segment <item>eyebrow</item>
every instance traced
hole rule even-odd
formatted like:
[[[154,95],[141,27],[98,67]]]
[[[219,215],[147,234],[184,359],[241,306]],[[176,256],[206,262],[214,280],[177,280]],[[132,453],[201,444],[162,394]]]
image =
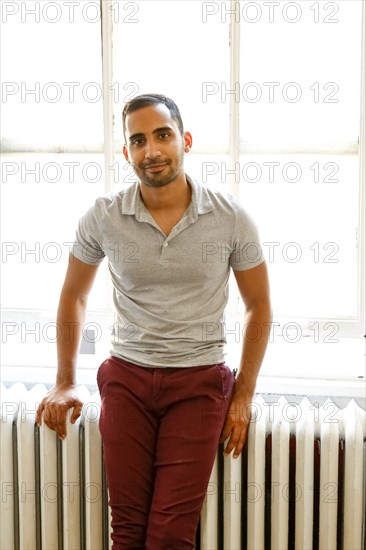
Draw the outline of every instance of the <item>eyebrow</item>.
[[[165,127],[156,128],[153,132],[153,134],[162,133],[160,132],[167,131],[172,131],[172,127],[167,126]],[[135,139],[141,137],[145,136],[144,135],[143,133],[135,133],[129,137],[129,141],[131,142]]]

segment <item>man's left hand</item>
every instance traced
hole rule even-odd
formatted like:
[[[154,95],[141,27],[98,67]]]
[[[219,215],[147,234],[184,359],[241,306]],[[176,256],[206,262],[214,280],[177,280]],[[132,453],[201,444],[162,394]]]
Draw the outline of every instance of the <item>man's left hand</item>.
[[[246,438],[251,416],[251,410],[252,398],[243,395],[242,389],[237,386],[234,391],[230,406],[226,416],[225,423],[221,434],[220,443],[223,443],[230,435],[230,438],[224,450],[224,454],[229,455],[234,450],[233,457],[237,458],[240,454],[243,448]]]

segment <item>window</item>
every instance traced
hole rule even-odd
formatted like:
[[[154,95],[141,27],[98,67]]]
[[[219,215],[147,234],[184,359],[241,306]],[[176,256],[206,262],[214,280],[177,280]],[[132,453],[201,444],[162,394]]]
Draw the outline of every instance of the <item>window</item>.
[[[365,124],[360,105],[365,63],[361,61],[362,1],[354,0],[332,2],[240,1],[113,1],[94,2],[2,2],[2,204],[3,340],[6,364],[54,364],[56,329],[52,324],[77,220],[99,194],[128,185],[134,180],[131,168],[124,162],[121,114],[124,103],[136,94],[152,91],[172,96],[180,108],[185,125],[193,135],[193,149],[186,159],[187,171],[207,185],[237,194],[258,224],[270,272],[275,319],[272,331],[286,342],[297,342],[300,336],[310,336],[314,342],[337,342],[343,336],[361,337],[364,314],[361,283],[364,272],[362,261],[364,215],[362,189],[363,170],[361,148],[365,147],[360,130]],[[103,264],[90,299],[88,325],[94,336],[97,355],[107,353],[112,308],[107,270]],[[232,285],[228,321],[228,340],[242,312]],[[81,365],[95,365],[95,356],[81,356]]]
[[[360,302],[360,158],[359,151],[361,88],[361,37],[362,3],[358,1],[344,2],[181,2],[136,2],[133,24],[120,17],[114,24],[114,78],[132,94],[163,90],[180,104],[186,127],[193,131],[194,143],[187,164],[192,173],[206,184],[230,191],[239,196],[258,223],[270,271],[276,331],[290,330],[296,336],[323,333],[323,339],[362,334]],[[115,126],[115,155],[127,175],[131,169],[123,162],[121,124]],[[119,122],[122,104],[115,104],[115,120]]]
[[[104,170],[102,73],[100,8],[96,3],[74,5],[61,2],[17,2],[1,2],[2,47],[1,52],[2,82],[1,124],[2,142],[2,301],[3,310],[2,335],[4,364],[50,365],[55,363],[55,342],[57,335],[55,316],[59,296],[67,265],[68,256],[78,218],[104,190]],[[99,276],[89,303],[91,310],[105,311],[110,304],[106,290],[107,274],[104,268]]]

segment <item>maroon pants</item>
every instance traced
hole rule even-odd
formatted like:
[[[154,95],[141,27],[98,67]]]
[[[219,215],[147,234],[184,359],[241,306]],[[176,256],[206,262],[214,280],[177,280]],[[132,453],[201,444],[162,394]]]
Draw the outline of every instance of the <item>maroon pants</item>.
[[[112,528],[113,550],[181,550],[194,548],[195,533],[224,422],[234,387],[234,376],[225,363],[185,368],[147,368],[138,366],[115,357],[110,357],[99,367],[97,379],[102,401],[100,423],[112,515]]]

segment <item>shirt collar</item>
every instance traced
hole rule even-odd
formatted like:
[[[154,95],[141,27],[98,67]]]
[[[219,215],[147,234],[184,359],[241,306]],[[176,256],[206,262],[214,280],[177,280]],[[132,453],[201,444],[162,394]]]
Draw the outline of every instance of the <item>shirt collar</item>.
[[[121,208],[122,214],[131,215],[135,215],[137,219],[141,219],[142,212],[146,212],[146,208],[142,200],[140,193],[140,186],[138,181],[128,188],[125,191],[122,195],[122,201]],[[214,207],[207,189],[196,180],[192,178],[186,173],[186,178],[192,189],[192,193],[191,206],[193,207],[193,211],[199,214],[204,214],[213,210],[214,210]]]

